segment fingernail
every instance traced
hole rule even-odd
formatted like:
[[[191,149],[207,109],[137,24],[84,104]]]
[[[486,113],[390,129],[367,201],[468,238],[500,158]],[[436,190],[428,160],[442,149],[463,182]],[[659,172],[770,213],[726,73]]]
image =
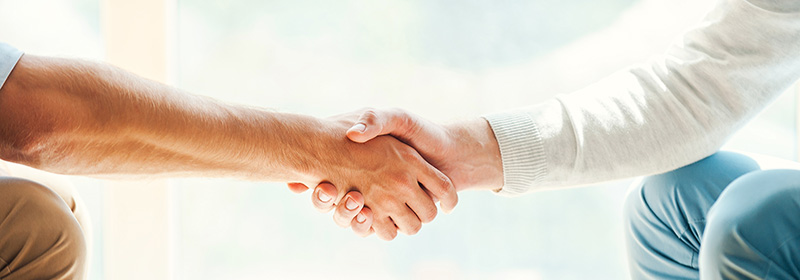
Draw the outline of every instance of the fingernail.
[[[359,223],[361,223],[365,222],[366,218],[366,216],[364,214],[360,213],[358,213],[356,217],[356,221]]]
[[[331,200],[332,198],[328,195],[321,191],[320,192],[319,190],[317,195],[320,201],[325,202],[327,202]]]
[[[365,124],[361,123],[358,123],[356,124],[350,128],[350,130],[357,131],[362,133],[364,132],[366,128]]]
[[[346,205],[345,205],[347,209],[352,211],[353,210],[357,209],[357,208],[359,205],[350,197],[349,196],[346,202]]]

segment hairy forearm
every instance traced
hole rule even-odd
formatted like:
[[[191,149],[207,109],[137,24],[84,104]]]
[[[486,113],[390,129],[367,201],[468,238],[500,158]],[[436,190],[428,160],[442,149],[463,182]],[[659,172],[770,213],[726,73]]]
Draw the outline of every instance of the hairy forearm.
[[[188,94],[171,87],[133,75],[117,68],[92,62],[38,57],[26,55],[20,61],[0,93],[0,155],[3,159],[58,173],[89,175],[116,175],[159,174],[189,176],[220,176],[284,181],[308,179],[309,151],[314,151],[312,139],[315,133],[321,133],[319,120],[309,117],[271,112],[256,108],[228,105],[204,97]]]

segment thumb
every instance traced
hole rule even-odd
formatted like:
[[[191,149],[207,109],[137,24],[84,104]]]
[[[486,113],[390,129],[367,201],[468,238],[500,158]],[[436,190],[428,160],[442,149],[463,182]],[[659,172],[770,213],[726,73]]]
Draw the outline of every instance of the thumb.
[[[358,120],[346,133],[347,137],[352,141],[359,143],[363,143],[382,135],[391,135],[420,151],[423,155],[438,150],[448,139],[447,133],[441,126],[433,124],[427,121],[405,111],[399,109],[381,110],[367,109],[361,115]]]
[[[369,126],[369,130],[367,130],[367,125],[360,120],[359,118],[359,122],[355,123],[346,133],[347,136],[351,141],[359,143],[364,143],[380,135],[380,131],[376,129],[375,130],[375,126]]]
[[[359,143],[364,143],[378,136],[390,134],[399,138],[406,138],[408,131],[408,123],[412,121],[408,114],[394,110],[381,110],[367,109],[361,114],[356,122],[346,133],[348,138],[352,141]]]

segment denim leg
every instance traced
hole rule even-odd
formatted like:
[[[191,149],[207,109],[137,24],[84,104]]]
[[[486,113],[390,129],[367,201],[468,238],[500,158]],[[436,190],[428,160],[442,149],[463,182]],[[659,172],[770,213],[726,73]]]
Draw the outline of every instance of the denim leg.
[[[709,213],[700,255],[700,279],[800,279],[800,170],[767,170],[750,173],[734,181],[720,196]]]
[[[758,163],[746,156],[730,152],[719,152],[713,155],[694,163],[673,171],[644,178],[640,183],[633,186],[625,202],[626,240],[630,264],[631,275],[633,279],[698,279],[698,260],[701,240],[706,221],[706,214],[722,191],[734,180],[745,174],[759,169]]]

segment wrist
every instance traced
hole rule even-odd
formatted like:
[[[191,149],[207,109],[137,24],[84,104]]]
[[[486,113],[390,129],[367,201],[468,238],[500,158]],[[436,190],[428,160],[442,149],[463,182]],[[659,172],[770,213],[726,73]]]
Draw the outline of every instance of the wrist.
[[[329,180],[331,166],[336,166],[347,159],[346,150],[348,144],[357,145],[348,140],[345,135],[348,128],[348,124],[326,119],[297,115],[296,117],[300,123],[286,125],[287,132],[282,136],[283,152],[286,156],[282,161],[286,163],[287,173],[295,176],[288,181],[297,181],[315,185],[322,181]]]
[[[336,129],[332,123],[325,120],[312,117],[298,116],[302,120],[302,125],[289,125],[285,128],[289,131],[282,137],[285,144],[283,148],[284,153],[287,157],[281,161],[286,162],[287,172],[295,176],[292,180],[309,183],[315,185],[325,179],[325,168],[335,163],[330,162],[330,153],[335,150],[335,143],[337,136],[344,135],[343,129]],[[336,135],[337,130],[342,130],[341,135]]]
[[[329,142],[324,140],[327,133],[325,129],[323,120],[308,116],[286,113],[278,113],[259,109],[246,108],[232,111],[230,118],[221,122],[226,124],[223,134],[228,145],[222,147],[221,152],[227,157],[232,157],[233,164],[228,165],[234,172],[236,169],[247,170],[246,179],[261,181],[292,182],[299,182],[310,186],[319,183],[319,154]]]
[[[467,170],[464,175],[467,179],[461,183],[456,185],[457,191],[472,189],[483,189],[494,190],[502,188],[503,184],[503,166],[498,143],[493,131],[486,120],[482,118],[478,118],[467,121],[461,122],[446,126],[452,139],[456,141],[456,151],[459,155],[457,161],[461,163],[463,170]]]

